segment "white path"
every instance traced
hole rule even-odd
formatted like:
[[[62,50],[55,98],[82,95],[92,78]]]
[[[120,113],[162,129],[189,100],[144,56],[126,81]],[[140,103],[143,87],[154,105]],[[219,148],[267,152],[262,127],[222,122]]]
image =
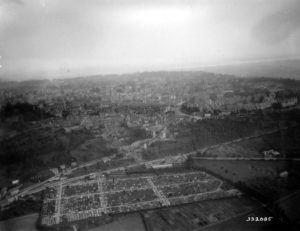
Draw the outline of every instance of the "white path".
[[[55,210],[56,214],[55,215],[57,225],[60,222],[61,208],[62,191],[62,184],[63,183],[59,184],[57,195],[55,206]]]
[[[170,205],[170,202],[169,201],[162,192],[161,193],[153,182],[150,176],[149,178],[148,176],[147,180],[149,184],[153,190],[154,192],[158,197],[163,205],[166,206]]]

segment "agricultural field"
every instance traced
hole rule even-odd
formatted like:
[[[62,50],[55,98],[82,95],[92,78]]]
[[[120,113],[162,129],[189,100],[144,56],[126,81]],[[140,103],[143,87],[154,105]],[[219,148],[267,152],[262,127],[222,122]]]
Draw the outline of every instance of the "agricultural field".
[[[55,189],[49,189],[44,198],[40,220],[41,226],[50,226],[59,224],[63,222],[74,222],[91,218],[101,217],[107,215],[114,215],[124,213],[164,207],[189,203],[210,199],[238,197],[241,193],[232,186],[213,176],[201,171],[185,171],[187,172],[152,174],[138,175],[122,177],[99,175],[94,179],[87,181],[80,181],[72,184],[64,185],[60,185]],[[57,196],[53,196],[55,192]]]
[[[127,231],[146,231],[140,214],[136,213],[132,213],[130,214],[123,215],[119,216],[116,216],[112,222],[107,224],[102,225],[102,226],[89,229],[87,230],[90,231],[114,231],[118,230]]]
[[[253,190],[257,193],[263,196],[268,195],[268,200],[274,200],[286,195],[300,188],[299,181],[299,163],[294,161],[276,160],[269,161],[267,160],[218,160],[209,160],[193,159],[193,166],[197,169],[207,170],[215,175],[227,180],[233,184],[242,185]],[[288,172],[288,177],[283,177],[279,175],[283,172]]]
[[[152,231],[161,231],[184,230],[195,230],[218,223],[222,221],[226,220],[256,211],[260,206],[256,203],[244,197],[239,198],[231,198],[212,200],[208,200],[190,204],[185,205],[181,205],[169,208],[164,208],[150,211],[142,212],[142,214],[147,230]]]
[[[208,150],[201,156],[214,157],[264,157],[263,152],[269,150],[275,150],[280,153],[279,157],[284,158],[284,157],[291,158],[295,158],[299,157],[300,145],[300,128],[299,126],[293,127],[276,132],[272,134],[262,135],[264,136],[244,140],[230,144],[226,144],[215,147]]]
[[[205,227],[203,227],[202,231],[237,231],[244,230],[242,231],[264,230],[270,230],[274,231],[289,230],[287,226],[280,223],[276,220],[274,218],[269,212],[262,208],[261,208],[249,213],[239,215],[230,219],[226,219],[222,221],[214,223]],[[247,222],[248,218],[249,217],[254,217],[260,219],[271,218],[271,221],[249,222]]]
[[[37,221],[39,216],[38,213],[33,213],[28,215],[12,219],[3,221],[0,222],[0,230],[7,231],[37,231],[35,225]]]

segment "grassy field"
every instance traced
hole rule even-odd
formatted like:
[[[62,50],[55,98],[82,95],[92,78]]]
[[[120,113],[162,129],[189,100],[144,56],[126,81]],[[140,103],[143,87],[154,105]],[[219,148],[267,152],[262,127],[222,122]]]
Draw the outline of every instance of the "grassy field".
[[[126,215],[122,216],[119,216],[115,217],[113,221],[111,223],[103,225],[99,227],[90,229],[87,231],[146,231],[141,217],[139,213],[135,213]]]
[[[75,158],[77,161],[82,162],[86,162],[91,160],[98,159],[107,156],[117,151],[113,149],[108,147],[106,142],[102,137],[98,137],[98,138],[92,140],[88,140],[75,149],[70,152],[71,156]]]
[[[297,223],[299,229],[300,227],[299,221],[300,219],[300,190],[289,197],[285,199],[280,201],[277,203],[277,207],[283,211],[285,215],[289,218],[289,221],[293,223]]]
[[[244,197],[240,198],[236,198],[220,199],[201,201],[201,202],[166,208],[147,211],[142,213],[148,231],[162,231],[185,230],[189,230],[200,229],[213,224],[247,213],[254,210],[258,209],[260,205],[256,202],[248,199]]]
[[[223,160],[204,160],[194,159],[194,167],[206,169],[231,181],[234,183],[236,183],[240,181],[245,182],[245,181],[259,177],[268,177],[273,178],[278,176],[278,173],[287,169],[289,165],[289,161],[245,161]]]
[[[37,231],[35,225],[38,218],[38,214],[36,213],[28,215],[25,216],[12,219],[0,222],[0,230],[3,231]]]
[[[280,152],[281,157],[299,157],[300,149],[300,126],[282,130],[272,134],[261,136],[263,137],[253,138],[248,140],[244,140],[240,142],[227,145],[222,145],[218,147],[210,149],[206,151],[205,156],[218,157],[263,157],[263,151],[272,149]]]
[[[227,220],[214,224],[211,225],[203,228],[201,231],[263,231],[277,231],[288,230],[287,227],[273,220],[274,221],[268,222],[246,222],[248,216],[261,217],[267,217],[272,216],[271,214],[264,209],[261,208],[253,212]],[[195,230],[193,231],[197,231],[199,230]]]
[[[299,178],[300,163],[293,161],[245,161],[223,160],[215,161],[217,160],[209,160],[193,159],[193,167],[197,169],[203,169],[216,175],[237,185],[237,187],[246,187],[253,190],[266,201],[274,200],[300,189]],[[288,178],[283,178],[278,175],[283,171],[288,171],[289,173]]]
[[[179,133],[173,141],[158,141],[151,144],[143,154],[143,158],[147,160],[169,155],[175,155],[179,153],[190,152],[208,146],[234,140],[239,138],[262,134],[271,130],[278,129],[279,127],[283,128],[300,123],[299,118],[300,113],[297,109],[296,111],[291,111],[279,113],[270,112],[265,114],[257,114],[241,118],[237,117],[233,117],[222,119],[218,119],[202,120],[195,123],[184,123],[171,129],[175,130]],[[300,150],[300,127],[281,131],[273,135],[263,137],[254,141],[252,139],[248,142],[240,143],[230,146],[222,146],[216,150],[211,150],[209,156],[261,156],[261,152],[265,150],[274,149],[279,151],[286,156],[297,156]]]

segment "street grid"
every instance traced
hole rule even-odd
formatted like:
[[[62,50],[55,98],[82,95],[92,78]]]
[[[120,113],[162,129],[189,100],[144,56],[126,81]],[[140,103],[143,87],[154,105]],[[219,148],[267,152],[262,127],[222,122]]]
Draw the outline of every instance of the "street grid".
[[[93,217],[100,217],[106,214],[109,215],[170,206],[210,199],[230,197],[239,195],[241,193],[232,187],[226,187],[222,188],[223,181],[213,176],[201,171],[170,173],[165,174],[128,177],[115,177],[102,175],[98,174],[95,179],[87,180],[66,184],[60,184],[55,188],[46,190],[42,208],[40,223],[43,226],[51,226],[65,221],[69,222],[81,220]]]

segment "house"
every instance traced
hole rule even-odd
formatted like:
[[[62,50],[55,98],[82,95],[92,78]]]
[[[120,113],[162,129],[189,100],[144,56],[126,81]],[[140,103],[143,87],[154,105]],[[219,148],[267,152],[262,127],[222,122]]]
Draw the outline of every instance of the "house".
[[[12,188],[9,192],[11,196],[14,196],[18,194],[19,192],[19,187],[15,187],[17,188]]]
[[[279,176],[283,178],[289,177],[288,176],[288,172],[286,171],[284,171],[280,173]]]
[[[52,172],[53,172],[54,175],[58,175],[59,173],[59,172],[58,168],[50,168],[52,169],[48,169]]]
[[[111,159],[108,157],[103,157],[102,159],[103,163],[107,163],[110,162]]]
[[[90,179],[95,179],[96,177],[96,173],[91,173],[89,176]]]
[[[147,143],[144,143],[143,147],[146,151],[148,147]]]
[[[66,133],[70,133],[71,131],[80,130],[80,126],[76,125],[75,126],[65,127],[64,126],[64,130]]]
[[[265,158],[275,158],[280,156],[280,153],[279,152],[272,149],[271,150],[265,151],[263,151],[263,154]]]
[[[205,113],[204,116],[204,118],[211,118],[211,113]]]
[[[71,167],[76,167],[77,166],[77,162],[76,161],[72,161],[74,162],[71,162]]]
[[[231,115],[231,111],[223,111],[219,113],[219,116],[230,116]]]
[[[160,136],[162,139],[166,139],[166,138],[170,137],[171,134],[170,133],[169,129],[165,127],[162,131],[160,135]]]
[[[154,169],[161,169],[168,168],[172,168],[173,165],[171,163],[169,164],[153,164],[151,167]]]
[[[20,183],[19,179],[14,180],[12,181],[12,185],[16,185]]]
[[[60,164],[60,169],[63,170],[67,169],[66,168],[66,167],[63,163],[61,166]]]
[[[150,127],[146,130],[150,130],[148,131],[152,132],[152,136],[153,138],[157,137],[159,133],[163,128],[164,127],[160,125],[156,125],[152,127]]]
[[[7,202],[8,200],[8,204],[9,203],[15,202],[14,201],[18,198],[16,197],[12,197],[8,198]]]
[[[230,194],[230,195],[237,196],[241,196],[242,195],[241,191],[240,191],[236,189],[231,189],[226,192]]]
[[[285,99],[280,101],[280,102],[283,108],[284,107],[290,107],[294,106],[298,103],[298,99],[295,97],[287,99]]]
[[[1,187],[1,197],[4,197],[6,195],[7,191],[7,187],[3,187],[2,189]]]

